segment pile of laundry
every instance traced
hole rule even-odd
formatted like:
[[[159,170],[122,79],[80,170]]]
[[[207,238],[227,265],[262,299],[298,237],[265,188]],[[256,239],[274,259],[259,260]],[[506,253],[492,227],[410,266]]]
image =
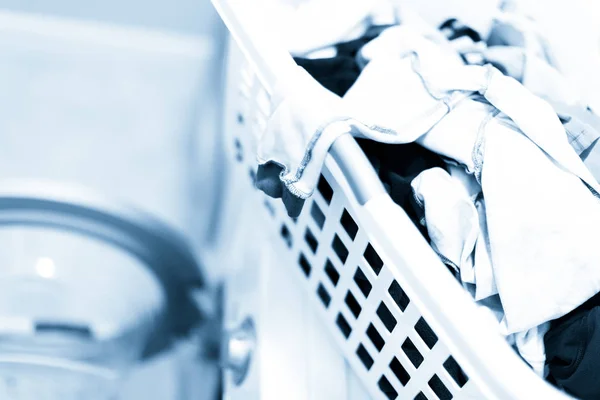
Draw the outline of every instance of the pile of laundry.
[[[316,185],[329,147],[344,131],[353,133],[394,201],[403,208],[439,256],[476,301],[496,315],[503,334],[530,366],[541,376],[570,393],[584,399],[600,399],[600,369],[594,367],[600,360],[600,255],[593,232],[600,224],[600,146],[600,119],[580,97],[554,65],[547,43],[518,18],[511,19],[500,13],[491,17],[485,28],[471,26],[452,17],[435,27],[409,11],[400,12],[386,2],[352,9],[322,36],[308,35],[304,46],[290,45],[298,67],[294,81],[281,83],[277,105],[259,144],[257,186],[270,196],[282,198],[290,216],[297,216]]]

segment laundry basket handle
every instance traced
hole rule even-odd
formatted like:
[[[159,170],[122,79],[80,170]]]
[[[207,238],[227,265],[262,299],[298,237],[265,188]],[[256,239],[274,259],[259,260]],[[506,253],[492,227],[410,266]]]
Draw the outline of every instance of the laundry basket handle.
[[[350,133],[346,133],[338,138],[333,144],[330,149],[330,153],[343,174],[350,188],[359,204],[364,205],[371,199],[378,195],[386,193],[385,189],[371,164],[362,151],[362,150]]]

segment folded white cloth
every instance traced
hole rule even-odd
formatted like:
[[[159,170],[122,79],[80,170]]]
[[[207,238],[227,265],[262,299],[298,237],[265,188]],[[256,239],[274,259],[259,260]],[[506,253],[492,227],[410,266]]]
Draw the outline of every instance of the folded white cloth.
[[[411,183],[415,197],[419,205],[423,208],[427,231],[433,248],[441,257],[444,262],[460,273],[461,280],[474,284],[475,280],[472,255],[475,249],[475,244],[479,234],[479,220],[476,208],[464,187],[442,168],[434,168],[422,171]]]
[[[474,265],[476,280],[475,299],[480,300],[485,299],[498,293],[492,261],[490,238],[488,231],[485,203],[483,198],[479,197],[476,201],[475,205],[479,216],[479,235],[476,244],[474,256]]]
[[[433,168],[423,172],[416,177],[411,184],[416,198],[424,210],[426,224],[432,247],[446,264],[460,272],[460,279],[477,301],[488,309],[497,321],[499,332],[505,336],[510,344],[514,345],[521,356],[537,374],[544,377],[545,349],[543,337],[549,328],[550,323],[545,323],[522,332],[508,333],[506,327],[505,314],[496,289],[493,273],[486,221],[486,212],[482,196],[469,197],[469,187],[474,192],[478,187],[468,180],[468,175],[462,175],[454,168],[454,176],[440,168]]]
[[[485,206],[480,187],[471,175],[459,172],[458,168],[451,169],[452,175],[440,168],[433,168],[423,172],[416,177],[411,184],[415,197],[424,210],[424,219],[433,249],[437,252],[445,263],[459,272],[462,283],[466,285],[476,300],[481,300],[498,293],[493,273],[490,244],[487,226]]]
[[[550,328],[550,323],[547,322],[526,331],[513,334],[515,345],[520,355],[532,368],[540,377],[545,377],[545,367],[546,357],[544,340],[544,336]]]
[[[550,323],[548,322],[532,328],[526,331],[509,334],[507,333],[504,318],[504,314],[500,300],[498,296],[491,296],[476,303],[481,314],[483,323],[487,319],[497,327],[497,332],[505,337],[506,341],[515,348],[520,355],[540,377],[545,377],[545,368],[546,354],[545,349],[544,336],[550,328]]]

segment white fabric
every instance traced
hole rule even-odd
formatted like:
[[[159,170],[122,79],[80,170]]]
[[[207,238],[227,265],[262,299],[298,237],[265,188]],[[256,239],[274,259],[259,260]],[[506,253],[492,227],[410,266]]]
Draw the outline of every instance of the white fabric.
[[[526,53],[526,49],[515,47],[500,46],[487,48],[483,53],[487,61],[491,62],[505,70],[506,74],[518,80],[533,93],[549,101],[560,117],[565,119],[565,128],[571,145],[579,155],[589,148],[600,136],[600,119],[588,110],[582,99],[581,95],[567,79],[555,68],[539,57]],[[600,169],[597,164],[600,157],[598,150],[594,149],[585,156],[585,164],[596,180],[600,182]]]
[[[263,161],[272,158],[287,167],[285,183],[292,193],[310,194],[315,185],[327,150],[336,136],[321,135],[320,128],[333,120],[345,120],[354,134],[387,143],[403,143],[415,141],[430,149],[455,160],[480,180],[483,191],[493,273],[506,315],[507,333],[525,331],[571,311],[600,290],[600,252],[596,251],[594,230],[600,225],[600,204],[592,191],[600,191],[599,186],[568,142],[563,127],[550,105],[532,94],[515,80],[490,67],[464,66],[456,61],[456,56],[426,40],[407,35],[404,56],[379,57],[371,61],[342,101],[309,79],[298,79],[287,97],[268,124],[260,156]],[[484,98],[477,98],[478,91]]]
[[[465,188],[441,168],[432,168],[419,174],[411,183],[415,197],[424,210],[426,225],[433,249],[444,258],[449,261],[449,265],[459,271],[463,280],[475,284],[472,257],[479,232],[479,221],[476,209]]]
[[[600,290],[599,269],[600,256],[595,247],[596,238],[592,234],[600,222],[600,212],[598,201],[575,175],[562,168],[550,159],[533,143],[520,133],[495,120],[489,123],[486,132],[486,149],[484,169],[482,173],[482,186],[486,204],[486,215],[496,284],[505,310],[509,332],[522,331],[563,315],[575,308]]]
[[[447,160],[446,163],[447,169],[452,178],[461,184],[465,189],[469,197],[475,202],[476,198],[480,195],[481,191],[481,187],[475,178],[473,174],[469,174],[465,169],[465,168],[456,163],[451,160]]]
[[[363,35],[372,23],[391,23],[396,20],[395,8],[390,0],[365,1],[361,0],[308,0],[296,5],[292,5],[281,2],[272,2],[264,9],[273,15],[277,15],[277,18],[271,20],[272,26],[270,31],[278,35],[291,54],[295,56],[306,56],[315,50],[326,48],[340,42],[356,39]]]
[[[546,356],[544,340],[544,336],[550,328],[550,323],[548,322],[532,328],[526,331],[508,334],[504,322],[504,314],[500,300],[498,296],[492,296],[476,303],[481,314],[482,322],[486,319],[492,324],[497,327],[497,332],[503,336],[510,345],[514,346],[520,355],[540,377],[545,377],[545,366]]]
[[[441,32],[422,21],[414,18],[410,23],[404,23],[389,28],[384,31],[377,37],[364,45],[358,52],[357,59],[359,66],[364,67],[373,59],[382,57],[387,58],[394,56],[402,56],[408,51],[414,50],[414,43],[424,38],[433,42],[437,45],[452,48],[448,41]]]
[[[275,91],[273,102],[275,109],[267,124],[266,132],[261,136],[257,150],[257,158],[260,165],[272,161],[284,167],[281,178],[290,192],[300,198],[307,198],[312,194],[320,173],[325,158],[330,145],[344,132],[340,130],[324,129],[328,124],[334,121],[347,119],[346,114],[341,107],[341,100],[338,96],[322,88],[304,69],[297,67],[295,78],[289,82],[283,82]],[[294,93],[286,97],[286,93]],[[307,168],[310,164],[316,166]],[[310,158],[310,163],[305,161]]]
[[[528,89],[534,94],[544,98],[570,105],[576,105],[580,103],[581,96],[578,92],[557,69],[552,66],[544,59],[536,55],[524,48],[508,46],[494,46],[486,48],[483,52],[485,60],[495,65],[502,66],[506,74],[518,80]]]
[[[475,300],[483,300],[498,293],[494,273],[492,261],[490,240],[488,231],[485,202],[483,198],[477,198],[475,205],[478,213],[479,221],[479,235],[476,244],[474,256],[474,265],[476,281]]]
[[[513,334],[515,345],[520,355],[532,368],[540,377],[545,377],[545,364],[546,358],[545,347],[543,338],[550,328],[550,323],[546,322],[525,332],[521,332]]]
[[[491,79],[485,95],[497,108],[508,113],[521,130],[505,117],[484,119],[477,116],[486,113],[483,107],[468,103],[461,104],[444,120],[418,141],[425,146],[457,160],[480,177],[485,201],[486,215],[494,277],[506,314],[508,333],[524,331],[565,314],[600,290],[600,273],[596,267],[600,261],[600,257],[594,249],[593,229],[600,220],[599,200],[582,184],[581,179],[597,191],[598,185],[568,143],[560,122],[549,105],[533,96],[513,79],[497,75]],[[466,107],[464,118],[469,114],[469,122],[450,121],[450,117]],[[473,140],[473,120],[480,120],[478,131],[485,133]],[[448,136],[459,127],[461,131]],[[474,157],[468,157],[472,149]]]
[[[460,272],[460,278],[476,300],[482,300],[498,293],[493,273],[490,244],[487,226],[485,203],[480,195],[481,189],[472,175],[467,174],[456,168],[451,168],[451,174],[440,168],[434,168],[422,172],[411,183],[415,197],[424,210],[426,227],[430,238],[432,247],[448,265]]]

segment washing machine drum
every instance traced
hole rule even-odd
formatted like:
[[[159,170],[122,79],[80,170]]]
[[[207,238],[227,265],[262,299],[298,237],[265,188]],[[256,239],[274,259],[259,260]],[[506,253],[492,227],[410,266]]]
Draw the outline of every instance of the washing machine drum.
[[[149,215],[117,205],[88,192],[62,186],[34,183],[0,184],[0,327],[0,399],[104,399],[112,396],[122,372],[134,364],[164,350],[176,339],[187,334],[200,320],[200,315],[192,300],[192,294],[203,286],[201,271],[190,249],[179,235]]]

